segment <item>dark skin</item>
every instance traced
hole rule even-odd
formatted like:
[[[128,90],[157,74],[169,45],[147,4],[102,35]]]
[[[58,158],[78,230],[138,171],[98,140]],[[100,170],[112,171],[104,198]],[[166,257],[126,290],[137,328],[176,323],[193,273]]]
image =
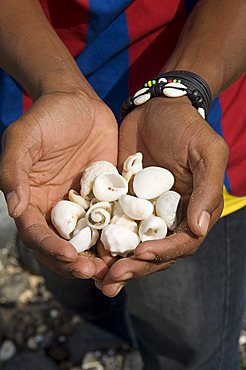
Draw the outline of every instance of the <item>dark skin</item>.
[[[175,180],[174,190],[182,194],[182,218],[181,222],[173,234],[159,241],[141,243],[136,249],[133,256],[126,258],[122,258],[115,262],[101,284],[99,284],[105,295],[113,296],[130,278],[136,278],[169,268],[176,259],[190,256],[194,254],[209,230],[218,219],[223,208],[223,178],[228,156],[228,149],[223,139],[213,131],[207,123],[191,105],[187,98],[173,99],[158,98],[137,109],[126,117],[120,129],[119,144],[119,166],[122,167],[122,162],[131,154],[141,150],[144,157],[144,166],[159,166],[169,169],[174,174]],[[157,255],[159,263],[153,263]],[[221,159],[215,164],[214,157]],[[209,153],[213,153],[213,158]]]
[[[170,267],[176,258],[189,256],[195,252],[209,230],[219,217],[222,207],[222,193],[223,179],[228,153],[227,146],[199,115],[187,98],[169,99],[153,99],[132,112],[124,121],[120,129],[119,144],[116,123],[112,113],[106,105],[101,101],[78,69],[71,55],[49,24],[37,0],[5,0],[1,6],[0,21],[0,66],[16,79],[34,100],[32,109],[7,129],[4,138],[5,143],[0,165],[0,186],[6,197],[10,216],[14,217],[24,243],[37,251],[39,260],[47,267],[66,277],[94,278],[105,295],[114,296],[128,280]],[[93,256],[79,256],[69,243],[58,236],[49,225],[49,211],[56,201],[66,196],[69,189],[78,187],[78,180],[84,168],[90,163],[97,160],[107,160],[121,166],[125,158],[137,151],[143,151],[145,165],[156,165],[166,167],[173,172],[176,180],[175,189],[181,193],[184,206],[182,224],[173,235],[160,242],[144,242],[137,247],[134,256],[118,260],[111,257],[99,245],[100,258]],[[245,0],[228,1],[203,0],[199,2],[186,23],[177,46],[162,71],[184,69],[198,73],[207,81],[212,91],[212,95],[216,96],[240,76],[245,68]],[[157,255],[163,260],[155,265],[152,260]]]
[[[3,189],[8,189],[8,200],[12,200],[11,206],[21,238],[27,246],[36,250],[39,260],[47,267],[66,277],[93,277],[99,278],[107,272],[107,267],[101,259],[79,256],[70,243],[62,239],[48,226],[50,210],[58,200],[63,198],[70,188],[78,186],[82,171],[91,163],[98,160],[106,160],[116,164],[117,158],[117,126],[113,115],[106,105],[97,99],[90,99],[80,92],[72,93],[51,93],[39,99],[28,113],[4,132],[4,149],[1,161],[1,183]],[[9,191],[13,183],[13,179],[22,186]]]

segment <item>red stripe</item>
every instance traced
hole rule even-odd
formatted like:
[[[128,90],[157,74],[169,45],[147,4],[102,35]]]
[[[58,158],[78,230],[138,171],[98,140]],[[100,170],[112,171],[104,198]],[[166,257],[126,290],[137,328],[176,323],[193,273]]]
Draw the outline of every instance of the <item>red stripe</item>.
[[[222,128],[224,137],[230,149],[230,153],[228,165],[228,175],[231,187],[232,194],[239,196],[246,196],[246,102],[245,104],[246,96],[246,74],[242,77],[223,93],[221,94],[220,101],[222,112]]]
[[[48,19],[73,56],[75,57],[83,50],[85,46],[88,27],[89,13],[89,0],[51,0],[53,1],[45,0],[40,0],[40,2]]]
[[[184,24],[186,14],[184,1],[176,0],[171,1],[165,0],[136,0],[126,9],[126,14],[131,45],[129,49],[130,68],[129,95],[133,94],[144,82],[158,74],[168,58],[176,44],[179,35]]]
[[[32,101],[30,97],[24,92],[23,93],[23,112],[25,112],[31,107],[32,103]]]

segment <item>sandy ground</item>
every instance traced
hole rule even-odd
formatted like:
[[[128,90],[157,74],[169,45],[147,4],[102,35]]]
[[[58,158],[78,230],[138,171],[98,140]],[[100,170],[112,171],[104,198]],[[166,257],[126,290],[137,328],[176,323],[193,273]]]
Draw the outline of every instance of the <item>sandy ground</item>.
[[[118,339],[81,320],[81,318],[66,310],[58,303],[46,289],[43,278],[26,271],[20,266],[16,249],[16,240],[17,232],[13,221],[8,217],[4,199],[0,191],[0,320],[1,324],[0,331],[0,366],[5,370],[56,370],[77,370],[81,369],[102,370],[141,370],[142,366],[138,352],[134,350],[129,351],[128,346]],[[241,357],[241,369],[246,369],[246,321],[245,319],[239,343]]]

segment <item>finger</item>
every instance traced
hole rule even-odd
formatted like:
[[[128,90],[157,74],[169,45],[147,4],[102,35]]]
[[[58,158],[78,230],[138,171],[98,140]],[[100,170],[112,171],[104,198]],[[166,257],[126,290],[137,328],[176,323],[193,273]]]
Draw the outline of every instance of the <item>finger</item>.
[[[37,251],[37,258],[39,262],[47,268],[66,278],[72,278],[87,279],[92,278],[101,279],[105,276],[108,271],[108,269],[103,262],[103,261],[96,257],[92,258],[87,255],[79,256],[75,262],[66,262],[54,260],[52,257],[46,256]]]
[[[46,256],[52,257],[53,260],[57,260],[65,262],[77,260],[78,256],[77,252],[73,246],[67,241],[61,238],[48,226],[44,217],[41,212],[37,209],[30,205],[29,205],[25,212],[24,212],[22,216],[16,219],[16,224],[21,238],[24,244],[28,247],[37,251]]]
[[[217,213],[219,218],[219,210],[221,206],[221,202],[223,198],[223,185],[225,172],[228,156],[228,151],[227,146],[223,139],[214,133],[210,133],[207,131],[200,134],[208,135],[206,141],[197,138],[197,143],[195,147],[190,149],[190,164],[193,175],[193,191],[191,195],[187,213],[188,224],[193,233],[199,236],[205,236],[210,227],[212,214]]]
[[[14,129],[13,131],[6,129],[3,140],[3,150],[0,162],[0,189],[4,192],[7,203],[9,215],[15,218],[20,216],[24,212],[28,205],[30,196],[29,179],[29,175],[31,170],[32,162],[29,150],[21,143],[20,145],[14,136]]]
[[[105,263],[108,267],[111,267],[114,262],[117,261],[118,258],[117,257],[113,257],[110,252],[105,249],[101,241],[100,240],[97,244],[97,251],[100,257]]]
[[[101,289],[104,294],[108,296],[112,297],[118,294],[123,287],[129,280],[138,278],[143,277],[155,272],[164,270],[168,268],[173,265],[174,261],[165,262],[156,264],[156,263],[144,261],[140,260],[133,256],[132,257],[120,259],[113,265],[106,276],[101,285]]]

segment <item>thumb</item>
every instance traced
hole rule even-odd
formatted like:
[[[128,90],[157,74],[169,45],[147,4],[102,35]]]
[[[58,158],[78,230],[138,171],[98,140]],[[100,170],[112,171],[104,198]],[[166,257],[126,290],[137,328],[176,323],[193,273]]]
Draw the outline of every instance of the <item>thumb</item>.
[[[221,139],[217,137],[216,145],[203,146],[203,148],[200,152],[200,158],[196,160],[193,170],[193,191],[190,198],[187,213],[187,219],[189,227],[194,234],[198,236],[205,236],[210,228],[218,219],[223,209],[223,186],[227,160],[228,156],[228,151],[227,146],[222,138]]]
[[[4,192],[8,208],[8,212],[10,216],[15,218],[20,216],[26,209],[29,202],[30,194],[29,179],[29,175],[32,165],[32,159],[27,146],[24,145],[26,140],[20,141],[17,136],[15,138],[10,126],[10,129],[6,130],[3,136],[3,149],[0,160],[0,189]]]

